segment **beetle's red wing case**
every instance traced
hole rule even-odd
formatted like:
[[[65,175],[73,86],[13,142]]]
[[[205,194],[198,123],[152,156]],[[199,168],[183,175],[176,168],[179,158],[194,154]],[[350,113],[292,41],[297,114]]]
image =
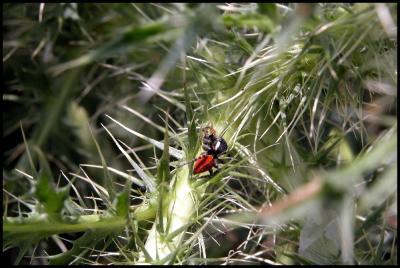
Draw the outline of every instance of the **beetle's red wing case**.
[[[200,158],[195,161],[194,166],[194,173],[196,174],[208,171],[214,166],[214,162],[215,160],[213,156],[211,155],[202,155]]]

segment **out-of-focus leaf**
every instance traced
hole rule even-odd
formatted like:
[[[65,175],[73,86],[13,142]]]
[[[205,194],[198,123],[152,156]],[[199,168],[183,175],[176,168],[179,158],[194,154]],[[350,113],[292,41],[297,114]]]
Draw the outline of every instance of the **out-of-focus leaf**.
[[[339,214],[332,209],[328,209],[321,213],[316,213],[307,217],[306,221],[301,231],[299,245],[299,255],[313,261],[316,264],[324,265],[336,263],[340,261],[340,244],[341,246],[340,238],[339,221],[338,223]]]
[[[117,53],[121,53],[126,52],[131,49],[137,44],[151,37],[155,36],[164,32],[172,28],[164,22],[160,21],[149,24],[147,24],[142,27],[130,29],[121,35],[112,40],[105,44],[78,58],[56,66],[50,68],[50,71],[57,75],[69,69],[74,68],[85,65],[97,60],[113,55]]]
[[[88,127],[88,123],[90,120],[87,111],[84,106],[80,105],[75,101],[71,101],[67,108],[67,116],[73,132],[79,140],[81,145],[83,145],[86,150],[90,152],[95,152],[96,148],[94,143],[91,139],[90,128]]]
[[[397,191],[397,164],[394,164],[380,176],[377,179],[367,192],[361,197],[360,202],[359,210],[364,211],[373,206],[378,206],[385,201]]]
[[[236,26],[237,27],[257,27],[259,30],[267,32],[272,32],[274,29],[274,24],[270,18],[259,14],[244,14],[240,15],[236,14],[230,14],[228,15],[223,15],[222,18],[222,22],[227,26],[232,27]]]
[[[40,148],[47,140],[49,136],[55,128],[60,121],[60,116],[63,110],[69,102],[69,100],[72,94],[76,89],[73,85],[77,83],[77,79],[80,69],[72,70],[66,73],[61,78],[60,76],[60,81],[65,81],[62,85],[61,89],[53,96],[48,97],[47,101],[46,106],[43,111],[41,117],[41,122],[43,122],[43,125],[37,129],[38,131],[35,136],[34,140]]]
[[[277,17],[278,19],[278,14],[277,10],[276,3],[258,3],[258,7],[260,11],[260,13],[267,15],[272,21],[276,21]]]
[[[110,199],[113,200],[115,196],[115,191],[114,186],[112,182],[112,178],[110,173],[108,170],[106,161],[103,155],[100,147],[94,135],[91,130],[89,124],[87,127],[89,128],[90,132],[90,134],[94,142],[101,160],[103,168],[104,179],[103,181],[109,194]],[[107,201],[104,203],[109,203],[108,200],[104,200]]]

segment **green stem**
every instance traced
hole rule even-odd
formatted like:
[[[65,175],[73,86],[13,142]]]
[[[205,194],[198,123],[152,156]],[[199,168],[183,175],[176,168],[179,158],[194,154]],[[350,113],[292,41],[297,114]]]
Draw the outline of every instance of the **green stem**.
[[[176,173],[176,183],[171,187],[169,199],[162,196],[158,198],[163,198],[168,204],[165,208],[162,214],[164,223],[166,227],[165,233],[160,233],[157,229],[157,218],[155,221],[149,234],[145,244],[145,248],[152,260],[146,260],[145,256],[142,252],[137,263],[148,263],[154,260],[158,264],[173,264],[177,252],[181,250],[182,239],[183,239],[187,226],[189,225],[198,206],[197,204],[205,193],[207,187],[198,185],[197,187],[193,187],[194,185],[191,180],[188,166],[186,165],[179,168]],[[216,121],[214,121],[214,125],[217,130],[223,129],[223,127],[219,127]],[[178,233],[170,239],[167,239],[168,235],[175,232]],[[225,138],[229,138],[232,133],[226,133]],[[201,148],[194,154],[198,156],[201,152]]]
[[[89,229],[102,229],[106,230],[111,229],[116,229],[123,228],[126,224],[126,219],[117,216],[102,218],[98,215],[87,215],[85,216],[81,216],[78,223],[52,222],[47,219],[39,220],[25,220],[23,221],[19,218],[14,218],[8,217],[3,224],[3,233],[20,234],[38,233],[42,233],[48,235],[71,232],[79,232],[86,231]]]

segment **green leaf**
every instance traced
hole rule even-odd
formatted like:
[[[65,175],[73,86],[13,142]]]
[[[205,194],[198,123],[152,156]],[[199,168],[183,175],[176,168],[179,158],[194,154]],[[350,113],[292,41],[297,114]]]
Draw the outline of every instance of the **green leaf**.
[[[22,259],[25,255],[25,254],[28,250],[33,242],[33,239],[29,241],[24,241],[24,244],[21,245],[19,249],[18,255],[15,260],[14,263],[14,265],[18,265]]]
[[[378,206],[396,193],[397,193],[397,163],[388,167],[374,182],[360,199],[359,202],[359,211],[365,211],[370,208],[374,206]]]
[[[31,169],[35,176],[38,176],[38,173],[35,167],[32,155],[31,155],[29,147],[28,142],[26,139],[26,137],[23,129],[22,122],[20,122],[20,126],[23,139],[26,152],[26,157],[25,155],[22,157],[20,161],[22,162],[26,160],[26,158],[27,156]]]
[[[147,262],[151,262],[152,261],[152,257],[151,256],[146,249],[145,245],[138,235],[136,237],[137,244],[140,248],[145,257],[145,259]]]
[[[121,35],[103,45],[80,57],[62,64],[57,65],[50,68],[50,72],[51,72],[57,75],[69,69],[78,67],[79,66],[83,66],[100,59],[120,53],[127,52],[141,42],[142,42],[149,38],[160,34],[171,28],[164,22],[160,21],[149,24],[143,26],[138,28],[134,27],[128,30]]]
[[[259,14],[228,14],[222,16],[222,23],[229,27],[257,27],[259,30],[267,32],[271,32],[275,29],[274,24],[270,18]]]
[[[116,211],[117,215],[125,218],[128,216],[129,208],[129,203],[130,181],[127,181],[125,188],[117,197]]]
[[[64,187],[57,190],[52,184],[52,173],[47,160],[42,152],[38,147],[34,147],[37,154],[40,166],[40,170],[38,175],[38,179],[36,183],[35,191],[35,195],[40,203],[44,206],[46,212],[52,217],[59,217],[59,214],[64,206],[64,201],[69,197],[70,184]]]
[[[73,245],[71,249],[65,252],[55,255],[50,256],[48,257],[50,264],[55,265],[61,265],[70,264],[73,260],[77,258],[77,256],[82,256],[85,252],[89,251],[91,246],[95,246],[98,242],[106,237],[111,231],[88,231],[81,237],[73,242]]]
[[[158,198],[159,202],[158,211],[158,223],[157,227],[161,233],[164,233],[164,226],[163,222],[164,218],[164,204],[167,204],[167,202],[164,202],[167,194],[167,186],[170,180],[170,175],[169,164],[170,166],[169,157],[169,148],[168,125],[168,118],[166,115],[164,138],[164,148],[163,153],[158,165],[157,170],[157,175],[159,194]]]
[[[305,223],[301,231],[299,243],[299,255],[312,261],[316,264],[324,265],[337,263],[340,259],[340,245],[341,245],[339,225],[338,218],[339,220],[339,213],[332,209],[325,209],[323,213],[315,213],[307,218]]]
[[[276,4],[274,3],[258,3],[258,7],[260,11],[260,13],[265,15],[269,17],[272,21],[276,21],[278,17],[279,13],[278,15]]]
[[[36,184],[34,193],[39,202],[44,206],[46,212],[51,216],[55,217],[59,217],[59,214],[64,206],[64,202],[68,196],[69,192],[69,185],[59,190],[55,190],[53,186],[51,185],[50,176],[47,172],[42,169],[39,172],[39,176]]]
[[[90,134],[94,143],[96,147],[102,163],[103,169],[104,179],[103,181],[106,188],[109,194],[110,201],[111,200],[113,200],[115,196],[115,191],[113,183],[112,184],[113,179],[111,176],[110,172],[108,170],[106,161],[103,155],[100,147],[90,127],[90,125],[88,125],[89,131],[90,129]],[[108,199],[106,198],[105,200],[107,201]]]
[[[123,128],[129,132],[142,139],[152,144],[156,147],[162,150],[164,149],[164,143],[157,141],[148,137],[129,128],[122,124],[118,121],[111,117],[106,114],[104,115],[107,117]],[[183,153],[179,150],[172,147],[170,147],[168,148],[171,154],[171,156],[173,156],[178,159],[182,159],[183,157]]]
[[[144,182],[145,183],[147,188],[150,192],[154,192],[156,190],[155,183],[153,177],[148,176],[139,165],[138,166],[129,155],[121,146],[108,129],[102,124],[101,123],[102,126],[110,136],[115,144],[116,144],[118,148],[124,155],[134,168],[135,170],[139,176]]]
[[[92,141],[93,137],[90,133],[90,126],[88,127],[90,120],[87,109],[83,105],[79,104],[76,100],[71,100],[67,107],[66,112],[68,120],[68,126],[71,126],[73,134],[79,139],[79,144],[83,146],[82,150],[83,149],[87,150],[90,154],[91,157],[93,151],[95,153],[95,143]]]
[[[169,161],[169,147],[168,126],[168,118],[166,115],[166,123],[164,135],[164,147],[162,156],[159,161],[157,172],[158,183],[161,184],[165,182],[169,182],[170,178]]]
[[[189,161],[194,158],[198,148],[198,137],[196,129],[195,120],[195,116],[194,116],[192,107],[190,101],[190,99],[187,88],[186,89],[186,84],[184,84],[184,90],[185,102],[187,119],[188,131],[188,146],[186,154],[187,160]],[[189,165],[189,169],[192,173],[192,167],[193,163],[191,161]]]
[[[64,82],[60,87],[55,94],[48,97],[46,101],[46,105],[41,115],[41,126],[37,130],[34,137],[35,144],[41,148],[46,142],[51,134],[55,129],[60,120],[60,118],[71,97],[78,87],[74,87],[74,85],[78,80],[78,76],[81,70],[79,67],[66,73],[58,79]]]

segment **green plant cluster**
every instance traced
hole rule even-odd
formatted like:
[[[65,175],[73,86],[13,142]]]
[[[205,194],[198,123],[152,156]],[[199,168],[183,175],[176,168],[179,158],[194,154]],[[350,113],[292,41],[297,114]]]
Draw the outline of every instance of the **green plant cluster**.
[[[276,4],[268,3],[220,4],[171,3],[167,4],[23,3],[3,5],[3,253],[13,264],[183,264],[196,265],[221,264],[397,264],[397,3],[334,4]],[[193,174],[193,162],[202,152],[202,127],[211,126],[228,142],[228,152],[220,157],[224,164],[212,174]]]

